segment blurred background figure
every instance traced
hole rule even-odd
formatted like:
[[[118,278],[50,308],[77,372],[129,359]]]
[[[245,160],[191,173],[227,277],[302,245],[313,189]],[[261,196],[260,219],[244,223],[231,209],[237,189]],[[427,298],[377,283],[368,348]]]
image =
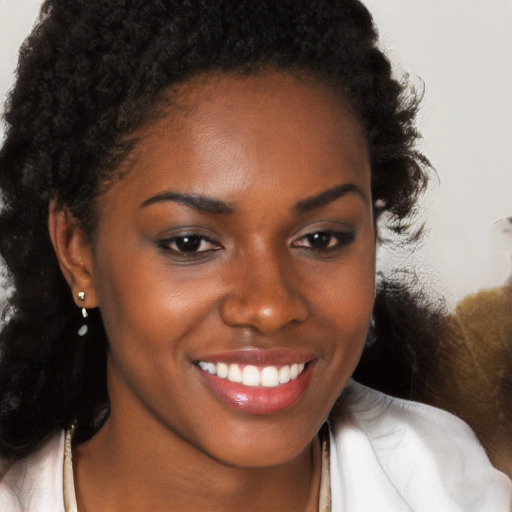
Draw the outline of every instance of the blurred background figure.
[[[425,401],[454,413],[469,423],[484,446],[493,464],[512,477],[512,268],[504,286],[483,290],[464,298],[457,306],[454,313],[449,317],[448,323],[440,339],[435,359],[436,363],[425,387]],[[492,228],[497,252],[512,263],[512,216],[497,222]]]

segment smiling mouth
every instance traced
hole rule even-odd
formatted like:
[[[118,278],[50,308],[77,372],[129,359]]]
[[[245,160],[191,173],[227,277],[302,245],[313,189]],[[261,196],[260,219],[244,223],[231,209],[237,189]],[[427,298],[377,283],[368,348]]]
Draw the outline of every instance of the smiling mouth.
[[[288,383],[297,379],[304,371],[308,363],[295,363],[287,365],[280,365],[258,366],[247,364],[229,363],[217,362],[217,363],[202,361],[197,363],[201,370],[210,374],[237,384],[241,384],[248,387],[254,387],[273,388]]]
[[[317,362],[316,355],[283,348],[262,350],[250,348],[208,355],[208,358],[199,358],[193,363],[203,383],[215,397],[233,409],[244,413],[262,415],[280,413],[301,400],[311,382]]]

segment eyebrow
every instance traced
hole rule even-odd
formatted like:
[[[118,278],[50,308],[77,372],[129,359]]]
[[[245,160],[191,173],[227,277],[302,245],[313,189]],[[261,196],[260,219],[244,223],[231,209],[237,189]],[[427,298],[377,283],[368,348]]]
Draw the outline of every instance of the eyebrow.
[[[348,183],[350,184],[343,184],[335,186],[316,195],[305,198],[297,203],[294,208],[297,213],[304,213],[326,205],[348,194],[355,194],[359,196],[368,204],[368,199],[362,190],[358,186]]]
[[[234,208],[229,204],[219,200],[204,196],[187,194],[169,191],[154,196],[146,200],[141,204],[140,208],[144,208],[153,204],[169,201],[180,203],[206,213],[219,214],[233,214]],[[296,203],[293,209],[298,213],[304,213],[326,205],[348,194],[354,193],[358,195],[367,203],[368,200],[360,188],[353,184],[343,184],[335,186],[320,193],[314,196],[308,197]]]
[[[141,204],[140,208],[144,208],[150,205],[161,202],[171,201],[186,205],[200,211],[215,214],[229,214],[234,212],[233,208],[228,204],[216,199],[198,195],[192,195],[175,192],[164,192],[146,200]]]

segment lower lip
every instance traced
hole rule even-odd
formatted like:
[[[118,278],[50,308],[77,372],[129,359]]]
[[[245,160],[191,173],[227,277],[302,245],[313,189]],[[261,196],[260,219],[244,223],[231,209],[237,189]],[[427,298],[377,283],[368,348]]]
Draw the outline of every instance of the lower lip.
[[[295,379],[285,384],[270,388],[258,386],[252,387],[232,382],[227,379],[223,379],[197,368],[208,388],[219,398],[229,406],[235,409],[246,413],[259,415],[272,414],[279,412],[289,407],[298,402],[306,390],[312,378],[315,362],[311,361],[306,367],[302,373]]]

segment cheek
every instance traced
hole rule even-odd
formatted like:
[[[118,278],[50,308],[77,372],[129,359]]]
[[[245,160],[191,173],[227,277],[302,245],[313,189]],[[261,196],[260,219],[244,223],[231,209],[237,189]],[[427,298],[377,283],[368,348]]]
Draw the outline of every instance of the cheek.
[[[317,325],[324,331],[326,338],[332,340],[331,344],[326,344],[323,356],[326,360],[333,363],[328,371],[334,371],[351,374],[359,359],[365,343],[375,297],[375,256],[373,243],[369,241],[357,254],[338,265],[332,267],[328,273],[321,272],[309,274],[309,288],[316,291],[310,298],[310,303],[314,311],[312,317]]]
[[[99,276],[101,284],[99,292],[100,306],[109,338],[113,342],[118,338],[144,339],[148,343],[157,344],[159,339],[163,343],[168,342],[170,338],[179,338],[185,335],[188,330],[201,323],[212,311],[215,306],[217,295],[216,288],[211,281],[191,276],[184,280],[183,276],[178,277],[168,269],[158,272],[151,265],[147,264],[129,268],[118,265],[111,269],[105,268],[108,278]]]
[[[345,260],[341,260],[339,264],[333,265],[325,271],[320,270],[310,274],[309,278],[304,275],[304,279],[312,279],[309,289],[316,290],[311,302],[316,309],[317,316],[324,316],[326,322],[333,323],[341,330],[358,330],[363,329],[365,333],[371,313],[375,296],[375,252],[373,243],[369,239],[367,243],[363,244]]]
[[[189,330],[201,324],[206,317],[211,314],[217,300],[218,288],[211,279],[205,279],[204,270],[189,268],[176,268],[170,265],[163,258],[157,257],[152,249],[147,249],[134,245],[134,249],[130,251],[104,251],[97,255],[96,278],[99,304],[109,341],[113,348],[122,344],[130,344],[130,352],[144,351],[158,353],[159,349],[168,351],[177,349],[179,340],[185,336]]]
[[[99,292],[101,310],[110,346],[110,368],[109,393],[119,405],[126,395],[123,390],[130,389],[147,408],[153,410],[166,410],[170,401],[176,406],[180,403],[180,398],[168,390],[179,389],[185,394],[182,382],[195,382],[193,378],[184,378],[192,371],[189,356],[208,339],[208,327],[211,323],[209,317],[213,315],[217,299],[216,287],[208,280],[186,272],[173,272],[169,265],[147,261],[139,251],[137,257],[130,258],[125,254],[121,260],[105,258],[99,274],[100,287]],[[200,389],[187,388],[189,402],[195,393],[200,395]],[[164,402],[158,404],[159,397],[166,397]],[[104,263],[115,260],[115,266]],[[179,411],[183,417],[187,411]]]

